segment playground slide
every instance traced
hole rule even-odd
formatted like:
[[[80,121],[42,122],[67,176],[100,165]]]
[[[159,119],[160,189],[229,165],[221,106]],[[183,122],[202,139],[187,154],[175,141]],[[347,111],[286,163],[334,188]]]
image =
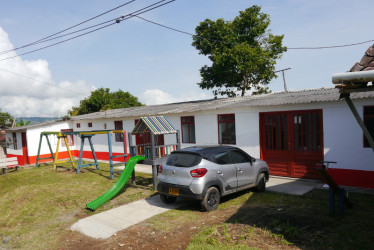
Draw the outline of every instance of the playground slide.
[[[96,199],[86,204],[86,207],[91,210],[95,210],[99,207],[113,198],[125,185],[129,179],[133,171],[136,164],[140,161],[145,159],[145,157],[141,156],[135,156],[130,158],[125,167],[122,173],[119,178],[113,186],[105,193]]]

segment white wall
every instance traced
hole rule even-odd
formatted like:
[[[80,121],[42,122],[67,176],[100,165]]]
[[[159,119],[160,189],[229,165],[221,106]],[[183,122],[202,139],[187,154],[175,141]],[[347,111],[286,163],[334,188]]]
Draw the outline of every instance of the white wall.
[[[128,120],[125,121],[120,118],[118,119],[107,119],[93,120],[89,120],[73,121],[72,126],[74,132],[82,131],[105,130],[113,130],[115,129],[114,125],[114,121],[123,121],[123,128],[127,133],[132,125],[131,131],[134,126],[134,121]],[[108,142],[108,138],[107,134],[97,134],[92,137],[92,142],[96,153],[97,152],[109,152]],[[124,149],[123,142],[116,142],[115,137],[115,133],[111,134],[112,151],[115,153],[123,153]],[[74,137],[75,145],[74,149],[80,150],[82,138],[76,135]],[[84,146],[84,151],[91,151],[90,145],[88,139],[85,139]],[[92,127],[88,127],[88,122],[92,122]],[[77,123],[80,123],[80,128],[77,128]]]
[[[27,141],[28,155],[31,156],[36,156],[37,154],[39,143],[40,137],[40,133],[45,131],[52,132],[60,132],[62,128],[63,129],[69,129],[69,122],[67,121],[63,121],[65,122],[61,122],[51,125],[31,128],[27,130]],[[50,154],[50,152],[46,138],[43,135],[43,140],[42,142],[40,154]],[[57,142],[57,137],[54,135],[48,135],[49,141],[50,141],[53,152],[57,151],[56,150]],[[66,147],[62,147],[60,144],[60,150],[58,151],[66,151]],[[22,151],[21,154],[22,156]]]
[[[324,120],[324,140],[325,160],[335,161],[339,162],[336,167],[347,169],[352,169],[374,171],[374,153],[371,148],[363,148],[363,133],[347,104],[344,101],[344,105],[330,104],[326,106],[323,112]],[[352,100],[362,120],[363,116],[363,107],[366,105],[374,105],[374,101],[362,100]]]
[[[167,115],[166,117],[177,130],[181,130],[181,116],[194,116],[195,120],[195,124],[196,144],[181,143],[181,148],[197,145],[214,145],[218,144],[218,132],[217,115],[234,113],[236,121],[236,145],[254,157],[260,157],[259,112],[265,112],[299,110],[322,109],[323,113],[324,147],[324,160],[338,161],[338,168],[365,170],[374,171],[374,154],[370,148],[363,148],[363,134],[347,105],[344,100],[333,102],[324,102],[304,104],[276,106],[233,109],[200,112],[196,113],[185,113],[174,115]],[[73,128],[74,131],[109,130],[114,129],[114,121],[119,120],[123,120],[123,129],[128,132],[132,131],[135,125],[135,117],[130,118],[91,120],[58,123],[49,127],[41,127],[27,130],[27,136],[29,151],[29,155],[36,155],[37,151],[40,134],[43,131],[59,131],[62,129]],[[108,152],[108,146],[107,135],[96,135],[92,137],[96,152]],[[357,109],[362,117],[364,105],[374,105],[374,100],[354,100]],[[116,136],[112,135],[113,152],[123,153],[123,143],[114,141]],[[16,150],[9,149],[8,152],[12,154],[22,154],[21,143],[21,134],[17,133],[18,144],[20,149]],[[175,135],[165,135],[165,143],[170,144],[175,143]],[[74,141],[75,145],[72,149],[80,150],[80,137],[75,136]],[[44,140],[41,154],[50,153]],[[51,139],[53,150],[55,150],[57,139]],[[87,140],[85,144],[84,150],[91,151]],[[93,126],[92,128],[87,127],[88,122],[92,122]],[[76,123],[80,123],[80,128],[76,128]],[[7,133],[7,139],[13,134]],[[134,144],[136,136],[132,136]]]

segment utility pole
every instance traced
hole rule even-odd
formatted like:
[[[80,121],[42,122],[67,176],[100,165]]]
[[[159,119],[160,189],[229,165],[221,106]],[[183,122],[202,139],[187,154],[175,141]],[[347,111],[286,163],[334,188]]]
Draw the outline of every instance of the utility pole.
[[[286,82],[285,80],[285,76],[284,71],[292,69],[290,68],[285,68],[287,69],[283,69],[276,71],[275,72],[275,73],[280,72],[282,72],[284,85],[284,91],[287,92],[288,92]]]

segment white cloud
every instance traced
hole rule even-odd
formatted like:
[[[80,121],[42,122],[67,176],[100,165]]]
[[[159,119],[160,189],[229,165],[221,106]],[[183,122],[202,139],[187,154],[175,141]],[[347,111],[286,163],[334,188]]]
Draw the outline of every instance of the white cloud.
[[[213,97],[204,93],[197,93],[194,91],[190,91],[184,92],[184,93],[177,96],[173,95],[170,94],[158,89],[147,89],[139,96],[139,100],[147,105],[152,105],[170,103],[180,102],[187,101],[200,100],[212,98]]]
[[[20,57],[16,57],[11,59],[0,61],[0,107],[3,112],[7,112],[17,117],[24,116],[56,116],[54,115],[63,116],[73,105],[79,105],[79,101],[89,95],[91,90],[94,90],[94,86],[84,81],[78,81],[74,82],[66,81],[55,83],[47,61],[42,59],[36,60],[24,60]],[[8,35],[0,26],[0,51],[5,51],[13,49],[13,45],[9,39]],[[0,53],[0,60],[9,57],[15,56],[17,52],[13,51],[5,54]]]

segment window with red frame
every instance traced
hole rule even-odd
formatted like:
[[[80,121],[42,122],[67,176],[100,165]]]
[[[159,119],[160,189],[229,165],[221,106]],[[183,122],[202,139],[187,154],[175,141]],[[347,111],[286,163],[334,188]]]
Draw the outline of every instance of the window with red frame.
[[[218,128],[219,144],[236,144],[235,120],[235,114],[224,114],[222,115],[218,115]]]
[[[123,130],[123,122],[121,121],[114,121],[114,124],[115,130]],[[122,142],[124,141],[124,137],[123,133],[115,133],[115,141],[118,142]]]
[[[76,126],[78,128],[80,128],[80,123],[77,123]]]
[[[185,143],[196,143],[195,134],[195,127],[194,116],[184,116],[186,117],[181,117],[182,139],[182,142]]]
[[[367,128],[369,132],[373,139],[374,137],[374,106],[365,106],[364,109],[364,121],[365,125]],[[364,134],[364,146],[365,148],[369,148],[370,147],[369,143],[367,139]]]

